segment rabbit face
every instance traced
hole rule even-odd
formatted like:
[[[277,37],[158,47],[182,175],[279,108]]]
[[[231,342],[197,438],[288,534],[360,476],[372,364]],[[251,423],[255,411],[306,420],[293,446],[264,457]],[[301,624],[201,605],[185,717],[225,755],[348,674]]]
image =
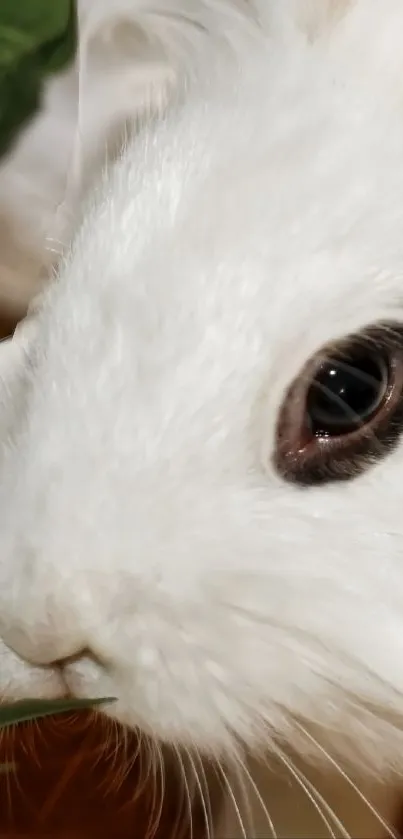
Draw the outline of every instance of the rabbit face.
[[[13,354],[2,385],[1,414],[5,444],[1,453],[0,540],[1,686],[3,693],[57,693],[67,689],[79,696],[116,696],[107,713],[164,738],[219,751],[241,740],[251,744],[293,736],[311,722],[362,737],[365,730],[376,755],[397,753],[398,734],[389,718],[401,711],[403,672],[399,665],[403,646],[402,489],[403,320],[402,271],[403,118],[392,93],[380,96],[337,48],[325,60],[320,44],[276,52],[274,44],[249,57],[240,79],[224,62],[216,76],[195,85],[165,119],[148,126],[103,178],[55,282],[47,289],[26,341],[23,330],[4,351]]]

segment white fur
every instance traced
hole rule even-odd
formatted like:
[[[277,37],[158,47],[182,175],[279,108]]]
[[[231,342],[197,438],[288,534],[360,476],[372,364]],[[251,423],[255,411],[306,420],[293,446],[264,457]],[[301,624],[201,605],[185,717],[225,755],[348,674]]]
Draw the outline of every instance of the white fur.
[[[307,39],[305,29],[292,28],[294,3],[287,4],[288,15],[253,33],[234,15],[230,51],[204,42],[192,66],[192,77],[163,118],[148,120],[93,192],[56,282],[46,291],[24,347],[17,333],[1,395],[4,445],[1,454],[0,517],[0,608],[2,637],[21,657],[2,647],[0,692],[24,694],[62,690],[61,674],[40,666],[78,654],[63,670],[64,679],[77,696],[110,695],[119,698],[109,713],[162,737],[216,751],[290,739],[308,752],[311,744],[299,727],[314,724],[351,741],[350,756],[361,750],[374,765],[402,765],[403,654],[403,446],[353,482],[300,490],[284,483],[270,466],[279,407],[290,383],[321,345],[389,317],[402,321],[403,63],[400,46],[403,6],[399,0],[357,0],[342,16]],[[211,14],[215,3],[192,5]],[[320,0],[309,7],[322,11]]]
[[[190,70],[205,40],[215,40],[235,49],[237,27],[232,26],[251,0],[168,0],[152,4],[147,0],[78,0],[79,49],[75,60],[63,73],[50,78],[44,87],[41,107],[0,165],[0,306],[18,313],[23,312],[31,296],[39,290],[69,239],[80,202],[104,160],[115,153],[128,122],[163,107],[177,78]]]

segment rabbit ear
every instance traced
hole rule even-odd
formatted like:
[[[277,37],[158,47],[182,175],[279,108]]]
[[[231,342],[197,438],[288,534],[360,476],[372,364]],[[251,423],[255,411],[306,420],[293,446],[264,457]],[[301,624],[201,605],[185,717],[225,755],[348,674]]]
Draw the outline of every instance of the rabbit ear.
[[[52,229],[52,235],[63,242],[66,238],[66,213],[74,216],[84,194],[104,163],[118,154],[129,125],[135,120],[147,118],[152,113],[163,110],[178,82],[197,65],[205,47],[211,50],[211,42],[218,40],[228,46],[237,54],[249,31],[256,31],[256,0],[78,0],[78,51],[74,68],[78,104],[75,133],[63,205],[58,211],[58,220]]]
[[[115,101],[109,103],[112,107],[122,103],[126,93],[127,112],[131,115],[141,92],[145,99],[156,92],[163,81],[168,82],[196,60],[200,50],[213,39],[223,41],[236,47],[237,40],[242,40],[248,27],[257,16],[257,4],[261,0],[112,0],[81,0],[78,5],[79,40],[82,68],[86,58],[90,58],[96,75],[92,82],[103,75],[103,86],[114,71],[119,73],[119,83],[123,87],[116,86]],[[103,103],[107,104],[108,97],[103,93]]]
[[[247,11],[254,0],[78,0],[78,51],[75,68],[78,104],[75,137],[64,205],[70,207],[75,207],[95,174],[105,162],[119,150],[122,136],[133,119],[146,117],[151,112],[164,108],[177,81],[196,61],[203,44],[208,44],[211,38],[234,39],[237,28],[234,23],[237,18],[247,22]],[[64,236],[57,228],[55,234],[63,240]]]
[[[181,39],[190,41],[195,44],[203,33],[211,37],[231,38],[237,20],[244,27],[248,19],[255,17],[262,0],[112,0],[78,0],[78,19],[80,32],[90,37],[101,32],[110,33],[123,25],[126,30],[129,25],[145,35],[149,44],[158,45],[169,58],[174,57]]]

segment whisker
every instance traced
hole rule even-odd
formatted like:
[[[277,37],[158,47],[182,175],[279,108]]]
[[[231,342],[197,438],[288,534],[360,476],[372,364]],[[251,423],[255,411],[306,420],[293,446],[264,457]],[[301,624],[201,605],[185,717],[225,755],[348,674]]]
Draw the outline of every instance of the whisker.
[[[152,782],[151,787],[153,792],[152,794],[150,820],[147,832],[147,839],[153,839],[158,829],[161,819],[163,807],[165,775],[164,776],[163,763],[161,749],[157,741],[151,740],[150,747]]]
[[[273,839],[277,839],[277,833],[273,821],[258,787],[252,775],[247,766],[246,762],[238,755],[237,761],[241,770],[244,774],[259,804],[268,824]]]
[[[196,746],[195,753],[195,757],[200,767],[200,772],[202,776],[203,780],[204,786],[207,792],[207,801],[209,821],[212,826],[213,824],[213,816],[211,804],[211,792],[206,772],[203,761],[198,748]]]
[[[185,834],[187,827],[184,817],[184,809],[187,803],[185,803],[186,795],[184,777],[184,769],[178,747],[173,746],[173,754],[176,760],[176,764],[178,765],[180,774],[179,797],[178,804],[176,811],[175,821],[171,833],[172,837],[176,839],[181,839]]]
[[[223,781],[225,788],[228,793],[237,819],[242,833],[242,839],[248,839],[243,820],[242,815],[233,790],[230,782],[225,771],[220,763],[218,761],[217,765],[217,769]]]
[[[183,759],[178,748],[175,745],[175,751],[181,771],[182,776],[184,785],[184,789],[186,797],[189,819],[190,839],[193,839],[194,832],[193,825],[193,803],[188,781],[187,775]]]
[[[196,765],[188,749],[186,749],[187,758],[188,758],[190,766],[194,775],[197,790],[200,796],[200,802],[202,807],[207,839],[211,839],[211,830],[212,826],[211,815],[211,808],[206,802],[205,790],[203,788]]]
[[[245,812],[246,826],[248,835],[254,836],[256,832],[254,824],[254,818],[250,799],[250,795],[248,795],[247,784],[244,771],[243,763],[240,764],[238,759],[236,757],[233,761],[235,775],[237,784],[240,790],[243,804],[243,809]]]
[[[158,809],[156,814],[157,816],[155,823],[155,832],[156,832],[161,822],[162,815],[165,797],[165,765],[162,752],[162,749],[159,743],[156,743],[156,749],[158,761],[157,767],[158,769],[159,783],[158,787],[159,791],[159,804]]]
[[[399,839],[395,832],[364,794],[340,765],[307,729],[301,724],[296,721],[294,721],[298,728],[326,759],[353,790],[364,804],[369,810],[387,834],[390,839]]]
[[[334,825],[338,828],[342,835],[343,839],[353,839],[347,831],[342,823],[328,803],[317,789],[307,777],[295,766],[296,765],[279,750],[278,755],[281,761],[301,788],[305,793],[315,809],[328,831],[331,839],[337,839],[332,826],[325,813],[333,820]]]
[[[139,744],[138,742],[133,754],[129,756],[128,745],[129,747],[128,732],[125,727],[120,727],[117,722],[113,721],[115,733],[114,737],[115,745],[113,752],[114,766],[119,753],[120,753],[120,759],[118,765],[119,776],[117,780],[117,789],[120,789],[123,785],[127,777],[137,758],[139,749]]]

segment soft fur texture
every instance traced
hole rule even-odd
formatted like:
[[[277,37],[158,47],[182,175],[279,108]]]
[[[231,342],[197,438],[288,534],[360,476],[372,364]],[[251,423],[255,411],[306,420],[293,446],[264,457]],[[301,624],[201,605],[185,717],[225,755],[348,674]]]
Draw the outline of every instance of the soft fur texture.
[[[173,80],[177,92],[163,116],[148,118],[89,194],[71,249],[29,321],[2,350],[0,528],[1,695],[58,694],[67,685],[77,696],[116,695],[110,714],[164,738],[217,752],[290,740],[308,753],[314,746],[306,727],[320,726],[349,757],[363,756],[375,768],[403,765],[401,717],[403,702],[402,446],[351,483],[303,489],[285,484],[270,465],[278,413],[286,390],[311,356],[325,344],[384,319],[402,320],[403,77],[401,0],[356,0],[350,4],[289,2],[257,4],[172,0],[168,7],[126,0],[126,14],[155,45],[158,84],[148,112],[165,104]],[[17,192],[14,210],[39,243],[64,188],[69,152],[66,144],[41,225]],[[104,96],[93,124],[97,141],[130,117],[126,99],[115,120],[103,111]],[[72,84],[73,71],[47,91],[59,103],[61,86]],[[40,132],[46,118],[59,120],[51,106],[31,130]],[[83,148],[96,169],[98,141]],[[143,88],[135,110],[143,111],[150,98]],[[42,666],[72,656],[62,669]],[[114,1],[114,14],[124,16],[123,5]],[[2,178],[11,177],[16,155]]]
[[[205,41],[217,41],[235,49],[239,27],[234,27],[236,17],[247,9],[249,0],[170,0],[154,4],[144,0],[78,0],[79,48],[77,59],[70,68],[50,81],[45,88],[40,111],[0,167],[0,306],[18,313],[23,311],[33,293],[39,290],[52,265],[57,264],[61,249],[69,241],[74,225],[73,219],[84,193],[106,159],[110,159],[119,146],[122,130],[126,123],[147,116],[166,102],[168,93],[192,66]]]

